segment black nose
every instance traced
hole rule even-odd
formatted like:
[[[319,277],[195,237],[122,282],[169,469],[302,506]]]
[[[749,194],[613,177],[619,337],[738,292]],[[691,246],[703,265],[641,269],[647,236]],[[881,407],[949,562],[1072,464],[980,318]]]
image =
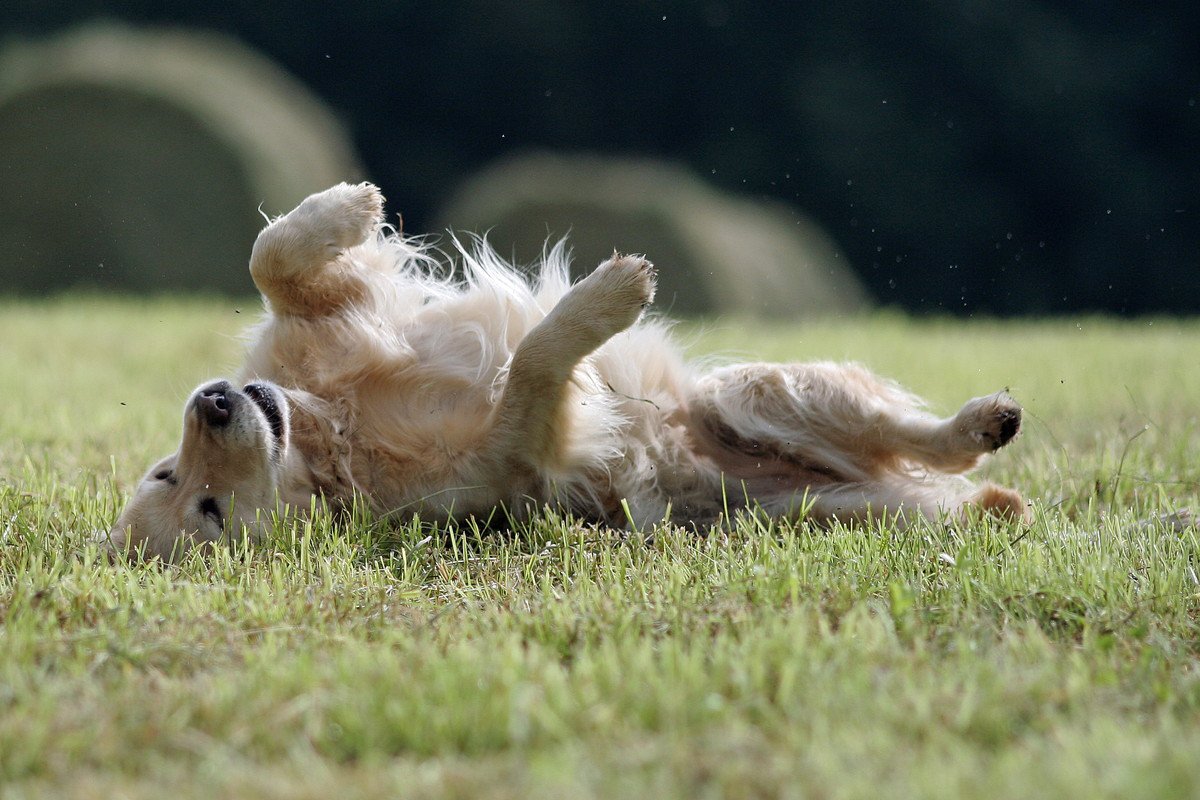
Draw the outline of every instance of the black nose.
[[[228,394],[231,386],[226,380],[201,389],[195,398],[194,404],[201,418],[209,424],[218,427],[225,426],[230,420],[232,403]]]

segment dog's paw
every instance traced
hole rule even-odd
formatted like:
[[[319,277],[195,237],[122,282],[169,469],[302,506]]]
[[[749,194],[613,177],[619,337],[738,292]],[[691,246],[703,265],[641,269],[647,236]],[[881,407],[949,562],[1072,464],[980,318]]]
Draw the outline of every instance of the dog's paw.
[[[1022,416],[1022,409],[1005,390],[995,394],[973,399],[967,402],[954,418],[954,428],[965,448],[978,452],[988,452],[996,450],[1012,441],[1020,431]]]
[[[598,280],[614,302],[641,309],[653,302],[656,286],[656,271],[653,264],[641,255],[621,255],[614,252],[612,258],[600,264],[594,272],[592,277]]]
[[[960,512],[960,517],[966,522],[975,514],[982,513],[1005,521],[1028,523],[1032,521],[1032,511],[1017,491],[985,482],[964,504]]]
[[[654,298],[656,273],[652,263],[640,255],[622,255],[614,253],[613,257],[603,262],[572,291],[574,303],[581,317],[590,320],[607,335],[611,335],[632,325]]]
[[[284,218],[288,224],[293,224],[320,237],[322,245],[334,252],[355,246],[365,241],[382,221],[384,199],[379,189],[371,183],[350,184],[342,183],[310,196]]]

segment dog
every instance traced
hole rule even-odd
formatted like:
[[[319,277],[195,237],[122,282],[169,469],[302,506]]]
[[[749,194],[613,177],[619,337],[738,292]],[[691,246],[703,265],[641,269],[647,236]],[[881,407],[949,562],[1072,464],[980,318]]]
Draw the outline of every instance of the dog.
[[[1018,492],[992,485],[974,486],[962,475],[1018,436],[1022,412],[1006,391],[970,400],[949,419],[930,415],[916,396],[854,364],[733,364],[707,369],[686,363],[666,321],[644,316],[655,292],[655,269],[643,256],[616,254],[572,286],[564,244],[549,250],[532,280],[499,258],[482,238],[467,244],[455,237],[461,269],[458,274],[421,244],[383,225],[383,199],[376,186],[342,184],[311,196],[264,228],[253,245],[249,268],[267,311],[253,331],[241,377],[202,383],[185,403],[181,446],[149,470],[107,536],[112,551],[169,560],[197,545],[265,533],[277,511],[302,515],[318,505],[343,509],[359,498],[377,514],[445,521],[503,513],[519,519],[551,506],[581,520],[627,529],[668,521],[704,528],[751,506],[775,517],[852,522],[891,513],[932,518],[983,512],[1020,520],[1029,514]]]

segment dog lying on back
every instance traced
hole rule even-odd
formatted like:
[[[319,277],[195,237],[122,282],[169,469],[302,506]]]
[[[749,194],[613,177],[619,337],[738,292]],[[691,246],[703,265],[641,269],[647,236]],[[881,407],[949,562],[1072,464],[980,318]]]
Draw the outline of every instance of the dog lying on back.
[[[240,378],[204,383],[186,401],[181,447],[149,470],[108,536],[114,550],[170,559],[197,543],[262,532],[276,509],[305,514],[316,497],[336,508],[361,496],[375,512],[442,520],[503,512],[520,517],[549,505],[596,523],[621,527],[670,520],[704,526],[749,503],[774,516],[851,521],[887,513],[964,514],[972,507],[1015,519],[1027,514],[1018,493],[991,485],[976,487],[960,476],[1019,433],[1022,410],[1005,392],[973,399],[947,420],[923,412],[919,398],[855,365],[753,363],[699,371],[687,365],[664,323],[642,318],[656,288],[654,268],[644,257],[615,255],[572,286],[562,245],[552,250],[530,282],[483,245],[463,251],[463,276],[456,278],[415,244],[382,227],[382,197],[374,185],[339,185],[314,195],[261,231],[251,253],[250,272],[267,305]]]

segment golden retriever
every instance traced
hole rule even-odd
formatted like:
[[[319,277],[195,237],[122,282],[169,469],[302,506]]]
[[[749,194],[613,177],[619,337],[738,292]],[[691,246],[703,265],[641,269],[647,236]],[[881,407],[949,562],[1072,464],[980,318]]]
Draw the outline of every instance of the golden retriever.
[[[604,526],[640,526],[666,520],[708,527],[733,510],[752,505],[772,515],[827,521],[862,519],[883,513],[964,514],[971,507],[1017,519],[1028,513],[1015,490],[973,485],[960,475],[1018,435],[1022,410],[1004,391],[972,400],[946,420],[924,412],[919,398],[855,365],[754,363],[704,370],[687,365],[664,322],[642,317],[656,289],[654,268],[644,257],[615,255],[572,286],[562,244],[548,252],[535,279],[526,280],[482,242],[461,251],[460,277],[417,244],[382,225],[382,196],[373,184],[340,185],[311,196],[261,231],[251,253],[250,272],[266,303],[266,318],[256,327],[241,378],[203,383],[186,402],[180,449],[152,467],[108,535],[114,550],[170,559],[197,543],[263,532],[275,510],[306,514],[316,498],[336,508],[361,496],[377,514],[443,520],[503,512],[518,518],[549,505]]]

